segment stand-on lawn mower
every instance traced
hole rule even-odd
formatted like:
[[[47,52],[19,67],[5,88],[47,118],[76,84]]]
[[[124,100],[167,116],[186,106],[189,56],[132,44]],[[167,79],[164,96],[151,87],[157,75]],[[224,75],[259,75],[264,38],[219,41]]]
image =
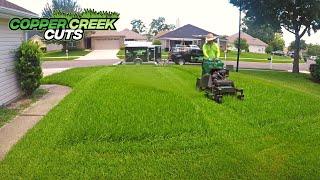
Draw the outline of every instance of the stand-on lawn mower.
[[[234,82],[228,79],[229,74],[229,70],[225,69],[224,68],[224,63],[220,60],[216,59],[218,60],[208,61],[210,60],[203,61],[202,66],[202,75],[201,79],[197,78],[196,84],[196,88],[200,91],[205,91],[207,97],[211,99],[212,99],[218,103],[222,103],[223,99],[223,95],[232,95],[237,96],[238,99],[243,100],[244,100],[244,98],[243,89],[239,89],[235,87]]]

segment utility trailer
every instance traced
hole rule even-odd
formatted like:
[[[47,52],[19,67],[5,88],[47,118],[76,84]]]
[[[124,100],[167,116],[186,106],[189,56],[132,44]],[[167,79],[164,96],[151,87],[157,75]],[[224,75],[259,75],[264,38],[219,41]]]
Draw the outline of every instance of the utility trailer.
[[[139,64],[147,62],[154,62],[159,63],[161,60],[161,46],[159,45],[152,45],[151,43],[147,42],[137,42],[133,43],[130,43],[125,46],[125,62],[128,63],[134,63]]]

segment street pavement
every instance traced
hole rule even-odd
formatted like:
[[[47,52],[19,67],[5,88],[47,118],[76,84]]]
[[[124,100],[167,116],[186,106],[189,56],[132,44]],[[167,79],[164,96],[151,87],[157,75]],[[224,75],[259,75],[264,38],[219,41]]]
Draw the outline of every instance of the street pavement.
[[[239,62],[239,68],[242,69],[267,69],[278,70],[287,71],[291,71],[292,69],[293,64],[291,63],[271,63],[273,64],[268,63],[250,62]],[[314,63],[313,61],[309,61],[306,63],[300,63],[300,71],[308,72],[309,70],[309,66]],[[234,69],[236,66],[236,61],[225,61],[225,64],[228,65],[234,65]]]
[[[81,67],[103,66],[113,65],[122,62],[118,59],[109,59],[107,60],[84,60],[62,61],[47,61],[42,64],[42,68],[44,73],[44,77],[52,74],[61,72],[72,68]],[[240,62],[239,64],[239,68],[242,69],[268,69],[286,71],[291,71],[292,69],[292,63],[274,63],[271,65],[270,63],[248,62]],[[300,63],[300,71],[304,73],[308,73],[309,71],[309,66],[314,63],[313,61],[309,61],[306,63]],[[227,65],[232,65],[236,68],[236,62],[234,61],[225,61],[226,66]],[[196,64],[199,65],[201,64]]]
[[[46,61],[42,63],[42,65],[43,75],[46,76],[61,72],[72,68],[83,67],[101,66],[105,66],[112,65],[119,63],[121,61],[118,59],[110,59],[108,60],[82,60],[64,61]]]

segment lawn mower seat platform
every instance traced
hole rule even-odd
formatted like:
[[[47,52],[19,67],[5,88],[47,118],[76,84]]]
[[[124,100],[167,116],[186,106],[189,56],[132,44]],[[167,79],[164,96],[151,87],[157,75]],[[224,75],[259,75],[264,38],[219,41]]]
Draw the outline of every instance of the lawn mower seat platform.
[[[229,71],[223,68],[224,64],[220,60],[216,60],[214,61],[204,61],[202,65],[202,76],[201,78],[197,78],[196,84],[196,88],[200,91],[205,91],[207,97],[214,100],[218,103],[222,103],[222,99],[223,95],[237,95],[237,97],[241,100],[245,99],[244,98],[243,90],[235,88],[234,82],[226,78],[229,76]]]

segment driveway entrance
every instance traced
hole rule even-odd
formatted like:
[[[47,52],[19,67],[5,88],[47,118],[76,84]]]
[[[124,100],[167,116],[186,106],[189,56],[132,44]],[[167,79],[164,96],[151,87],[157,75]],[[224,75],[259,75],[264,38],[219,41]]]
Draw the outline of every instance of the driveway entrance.
[[[118,49],[112,49],[108,50],[94,50],[88,54],[84,56],[77,59],[75,60],[118,60],[119,58],[117,56]]]

